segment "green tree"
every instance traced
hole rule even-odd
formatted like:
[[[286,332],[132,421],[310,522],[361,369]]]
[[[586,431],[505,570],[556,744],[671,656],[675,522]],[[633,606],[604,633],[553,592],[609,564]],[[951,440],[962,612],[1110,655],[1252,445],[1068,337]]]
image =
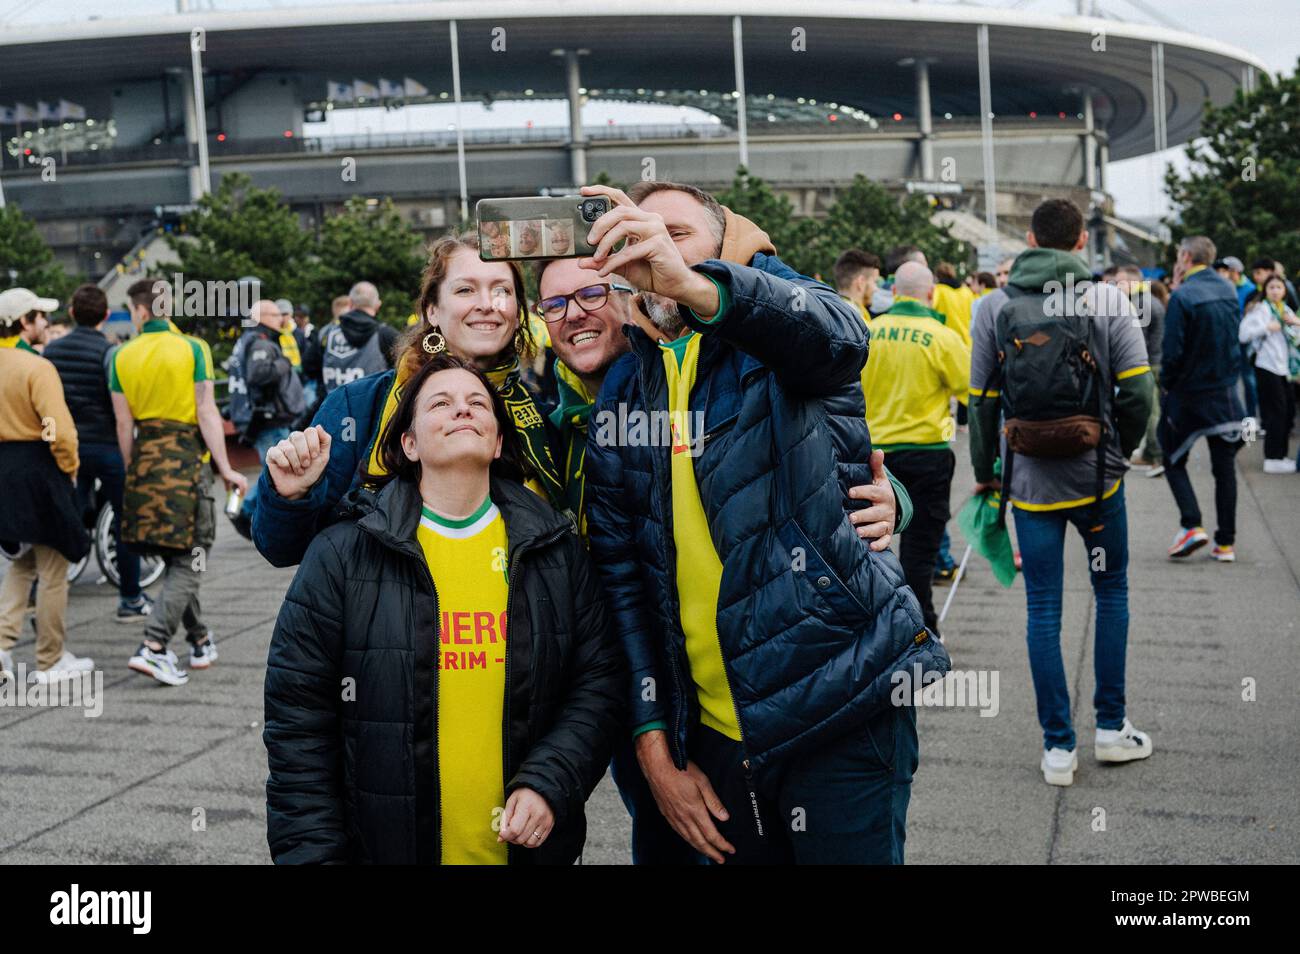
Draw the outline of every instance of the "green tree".
[[[1186,235],[1203,234],[1213,239],[1221,255],[1236,255],[1248,263],[1259,255],[1275,258],[1294,268],[1300,263],[1300,66],[1290,77],[1261,75],[1258,87],[1252,94],[1238,91],[1232,102],[1218,108],[1206,103],[1199,136],[1185,147],[1190,168],[1185,178],[1170,167],[1164,180],[1175,212],[1167,221],[1174,243]]]
[[[326,218],[322,225],[309,287],[302,298],[310,304],[313,315],[328,315],[330,302],[336,296],[345,294],[357,280],[372,281],[379,288],[382,304],[379,317],[398,327],[404,327],[408,316],[413,312],[425,259],[420,235],[406,224],[389,198],[370,205],[373,200],[357,197],[349,199],[341,213]]]
[[[971,250],[968,244],[951,236],[948,227],[940,227],[931,221],[932,210],[927,197],[917,194],[896,198],[880,185],[859,174],[855,176],[848,188],[839,193],[825,220],[820,225],[812,251],[815,269],[829,281],[834,260],[845,250],[854,247],[873,252],[884,259],[892,247],[902,244],[915,245],[923,251],[932,266],[942,260],[959,265],[970,260]]]
[[[919,246],[933,263],[943,260],[959,263],[967,261],[971,252],[967,244],[950,236],[948,229],[931,223],[931,209],[925,196],[913,195],[899,199],[883,187],[859,174],[837,197],[824,220],[796,216],[791,201],[772,190],[766,182],[740,166],[731,187],[717,196],[720,202],[766,230],[784,261],[805,275],[818,275],[831,283],[834,262],[844,250],[855,247],[880,255],[883,259],[890,248],[903,243]]]
[[[250,177],[239,172],[224,175],[216,191],[204,196],[193,210],[182,218],[182,232],[166,238],[178,261],[159,263],[151,276],[171,281],[175,272],[181,273],[185,282],[232,282],[248,276],[259,278],[262,297],[296,299],[309,291],[310,236],[302,229],[298,216],[282,201],[279,190],[254,188]]]
[[[54,254],[38,231],[34,222],[25,216],[17,205],[10,203],[0,209],[0,281],[6,287],[26,287],[39,295],[57,298],[62,306],[67,300],[78,282],[78,278],[69,274],[55,261]]]
[[[811,218],[796,218],[792,203],[784,196],[776,193],[765,180],[749,173],[745,166],[740,166],[730,187],[717,196],[718,201],[735,213],[744,216],[767,232],[782,259],[799,271],[810,274],[806,269],[815,266],[814,258],[808,254],[817,233],[817,225]]]

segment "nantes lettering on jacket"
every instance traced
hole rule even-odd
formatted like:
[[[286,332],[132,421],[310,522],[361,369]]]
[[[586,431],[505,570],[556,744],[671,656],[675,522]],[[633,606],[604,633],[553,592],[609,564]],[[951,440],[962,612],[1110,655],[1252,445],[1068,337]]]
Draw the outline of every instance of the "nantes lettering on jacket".
[[[600,447],[673,447],[675,443],[674,434],[690,434],[689,453],[693,458],[702,452],[704,436],[704,415],[702,411],[634,410],[629,411],[626,404],[620,402],[616,411],[609,409],[601,410],[594,418],[594,439]]]
[[[78,884],[74,883],[69,891],[56,891],[51,896],[50,922],[54,925],[131,925],[135,934],[148,934],[151,929],[151,891],[81,891]]]

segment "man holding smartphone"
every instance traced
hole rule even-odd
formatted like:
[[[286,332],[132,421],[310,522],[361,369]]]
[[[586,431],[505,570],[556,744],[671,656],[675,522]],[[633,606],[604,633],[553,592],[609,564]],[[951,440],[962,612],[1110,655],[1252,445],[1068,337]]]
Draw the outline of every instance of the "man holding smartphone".
[[[854,508],[865,486],[890,487],[879,453],[871,453],[859,376],[867,355],[867,333],[859,315],[830,288],[799,275],[778,260],[766,234],[697,188],[645,181],[626,193],[598,185],[581,190],[615,203],[587,236],[597,251],[577,264],[627,279],[657,334],[627,330],[633,356],[611,367],[590,417],[585,482],[591,544],[629,660],[637,757],[659,808],[677,833],[716,863],[900,863],[917,743],[911,706],[890,706],[891,674],[913,667],[942,674],[950,665],[941,644],[924,627],[919,606],[887,544],[894,522]],[[671,439],[662,440],[656,428],[626,427],[639,416],[671,421]]]

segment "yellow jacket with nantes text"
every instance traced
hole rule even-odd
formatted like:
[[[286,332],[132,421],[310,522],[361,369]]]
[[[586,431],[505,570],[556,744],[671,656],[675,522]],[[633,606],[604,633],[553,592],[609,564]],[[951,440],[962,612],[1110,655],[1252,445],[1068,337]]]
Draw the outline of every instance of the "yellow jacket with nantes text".
[[[956,426],[950,413],[950,399],[954,397],[965,404],[969,389],[970,349],[958,333],[945,325],[943,317],[916,299],[898,296],[890,310],[871,322],[869,357],[862,374],[867,419],[873,445],[887,452],[894,450],[947,448]]]

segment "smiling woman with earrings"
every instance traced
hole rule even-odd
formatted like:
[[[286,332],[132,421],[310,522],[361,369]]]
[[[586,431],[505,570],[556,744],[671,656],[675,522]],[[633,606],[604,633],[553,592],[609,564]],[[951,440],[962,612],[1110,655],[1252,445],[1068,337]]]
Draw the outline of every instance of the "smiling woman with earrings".
[[[397,344],[395,368],[350,383],[330,393],[306,431],[296,431],[268,451],[252,523],[253,539],[260,553],[276,567],[299,564],[313,536],[337,519],[340,501],[369,474],[384,474],[378,438],[400,402],[404,387],[433,356],[446,353],[467,360],[484,373],[503,400],[530,476],[527,485],[558,508],[563,508],[563,488],[555,432],[520,378],[520,360],[529,361],[537,350],[524,315],[527,303],[522,275],[514,261],[481,261],[477,234],[443,237],[433,245],[422,278],[417,311],[423,321],[409,329]]]

